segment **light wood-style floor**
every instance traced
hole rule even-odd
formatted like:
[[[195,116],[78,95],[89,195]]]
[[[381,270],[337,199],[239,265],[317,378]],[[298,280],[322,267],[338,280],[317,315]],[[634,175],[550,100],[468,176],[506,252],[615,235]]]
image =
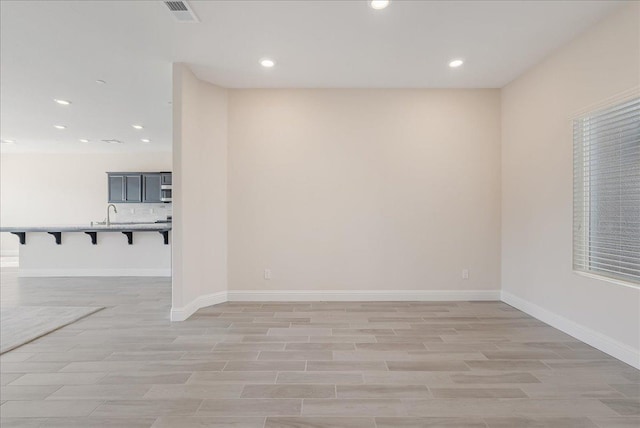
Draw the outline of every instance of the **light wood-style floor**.
[[[640,372],[500,302],[262,303],[229,303],[201,310],[187,322],[169,323],[170,285],[166,279],[95,278],[17,279],[13,269],[2,269],[2,297],[25,305],[66,306],[106,306],[104,310],[1,356],[2,403],[0,410],[2,427],[219,427],[334,427],[339,428],[458,427],[640,427]]]

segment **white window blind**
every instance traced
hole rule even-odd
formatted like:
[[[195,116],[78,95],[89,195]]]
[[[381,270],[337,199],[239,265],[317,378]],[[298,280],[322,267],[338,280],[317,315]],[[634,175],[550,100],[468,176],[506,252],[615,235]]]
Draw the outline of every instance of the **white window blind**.
[[[573,262],[574,270],[640,284],[640,98],[635,98],[615,106],[586,115],[574,120],[574,197]]]

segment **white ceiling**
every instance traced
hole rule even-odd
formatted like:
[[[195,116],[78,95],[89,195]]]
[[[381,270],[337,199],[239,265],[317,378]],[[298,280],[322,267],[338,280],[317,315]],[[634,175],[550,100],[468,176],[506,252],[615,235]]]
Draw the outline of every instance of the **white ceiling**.
[[[201,22],[197,24],[177,24],[162,1],[0,1],[1,26],[0,123],[1,138],[17,140],[17,144],[2,144],[2,152],[137,152],[171,150],[171,62],[188,62],[199,77],[225,87],[438,88],[501,87],[618,6],[619,1],[392,1],[387,10],[371,10],[366,0],[288,1],[190,1]],[[271,70],[260,68],[258,60],[269,55],[278,62]],[[446,66],[451,58],[465,58],[465,66],[454,70]],[[71,100],[74,104],[64,107],[53,102],[54,97]],[[125,142],[117,145],[98,142],[109,137]],[[146,128],[137,132],[130,125],[139,122]],[[54,123],[68,126],[64,132],[53,128]],[[152,144],[141,144],[140,138],[151,138]],[[79,143],[79,138],[89,138],[91,143]],[[108,82],[104,85],[95,84],[96,78]]]

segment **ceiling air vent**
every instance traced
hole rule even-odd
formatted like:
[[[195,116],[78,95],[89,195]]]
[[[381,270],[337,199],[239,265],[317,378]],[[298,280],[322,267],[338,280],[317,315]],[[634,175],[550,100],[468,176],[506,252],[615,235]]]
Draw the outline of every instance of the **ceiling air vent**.
[[[189,5],[186,1],[164,1],[165,5],[170,9],[171,13],[176,20],[181,23],[195,23],[199,22],[197,17]]]

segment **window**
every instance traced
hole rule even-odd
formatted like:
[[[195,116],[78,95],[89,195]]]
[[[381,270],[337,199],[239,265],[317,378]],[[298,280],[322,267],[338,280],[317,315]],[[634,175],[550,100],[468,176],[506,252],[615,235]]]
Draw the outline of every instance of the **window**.
[[[574,195],[573,270],[640,284],[640,97],[618,105],[586,115],[574,120]]]

